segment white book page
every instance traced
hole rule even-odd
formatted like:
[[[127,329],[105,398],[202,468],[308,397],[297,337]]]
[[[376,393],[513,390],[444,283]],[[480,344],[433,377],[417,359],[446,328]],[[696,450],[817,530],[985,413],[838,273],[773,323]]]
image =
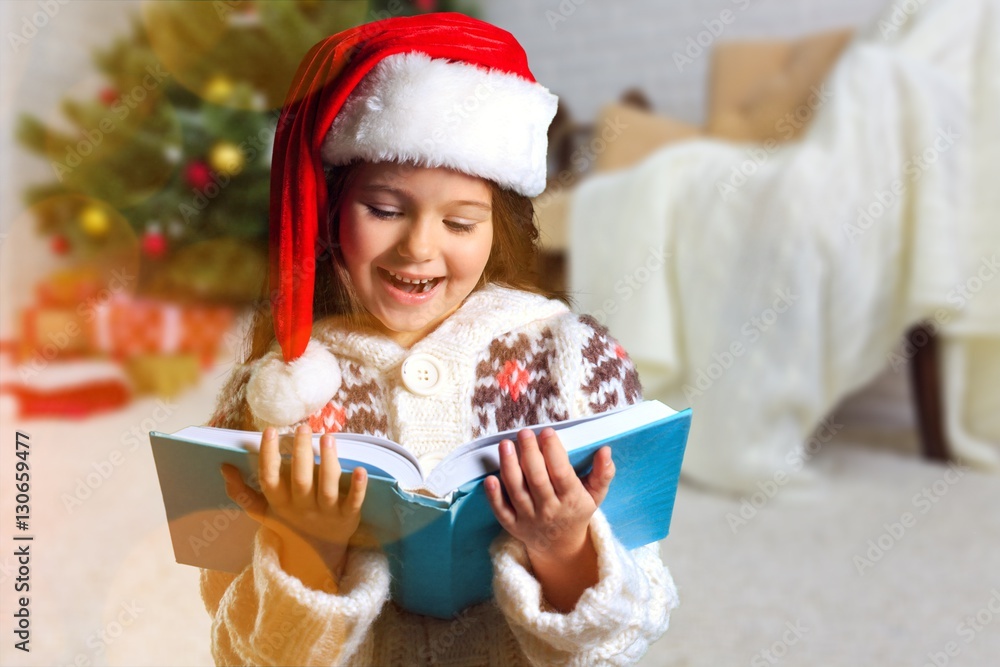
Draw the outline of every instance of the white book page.
[[[393,441],[363,434],[335,433],[338,457],[366,463],[383,470],[405,489],[424,488],[441,498],[447,498],[453,490],[468,482],[499,471],[498,443],[504,439],[516,440],[517,428],[474,440],[456,448],[426,475],[413,453]],[[670,416],[677,412],[658,401],[645,402],[572,420],[532,426],[536,434],[547,427],[555,428],[565,448],[570,451]],[[171,435],[176,437],[259,454],[261,433],[255,432],[197,426],[190,426]],[[288,456],[293,439],[290,434],[281,436],[280,451]],[[320,434],[313,434],[313,454],[318,457]]]
[[[547,426],[556,430],[565,449],[569,451],[600,441],[673,415],[677,412],[660,402],[652,400],[630,406],[573,420],[533,426],[532,430],[537,434]],[[477,439],[459,447],[442,460],[427,476],[426,488],[441,497],[468,482],[500,470],[498,443],[504,439],[516,440],[516,434],[521,429],[515,429]]]
[[[415,456],[397,443],[373,436],[348,433],[335,433],[338,457],[366,463],[381,469],[407,487],[417,487],[423,485],[423,473]],[[206,427],[191,426],[172,434],[176,437],[259,454],[261,433],[254,432]],[[280,437],[279,450],[284,454],[291,454],[292,438],[291,434]],[[313,434],[314,456],[318,457],[320,434]]]

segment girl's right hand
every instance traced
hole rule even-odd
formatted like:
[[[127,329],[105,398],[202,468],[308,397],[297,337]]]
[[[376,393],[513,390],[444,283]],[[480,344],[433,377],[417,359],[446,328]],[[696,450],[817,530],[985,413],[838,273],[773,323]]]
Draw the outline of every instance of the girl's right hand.
[[[360,466],[353,470],[348,494],[341,494],[339,488],[341,472],[333,434],[324,434],[320,441],[320,461],[317,475],[312,441],[312,431],[306,424],[296,429],[290,466],[282,466],[277,433],[273,427],[264,430],[260,450],[258,475],[262,494],[245,484],[235,466],[222,465],[222,473],[226,481],[226,493],[253,518],[281,535],[283,545],[281,560],[287,571],[300,576],[304,580],[318,581],[317,556],[335,576],[342,570],[349,541],[358,529],[367,482],[367,472]]]

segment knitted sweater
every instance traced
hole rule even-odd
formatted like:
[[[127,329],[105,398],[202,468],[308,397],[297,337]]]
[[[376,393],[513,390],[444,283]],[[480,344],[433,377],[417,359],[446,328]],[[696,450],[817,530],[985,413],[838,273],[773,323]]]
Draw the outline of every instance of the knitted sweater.
[[[258,530],[252,563],[239,575],[202,570],[201,593],[212,618],[212,652],[219,665],[633,665],[667,629],[670,611],[678,604],[675,586],[659,555],[657,543],[628,552],[613,535],[600,509],[591,520],[590,531],[598,556],[599,581],[585,592],[571,613],[557,613],[542,596],[522,543],[504,532],[492,544],[494,600],[469,607],[453,620],[442,620],[405,612],[389,600],[389,567],[383,553],[350,548],[343,576],[334,590],[312,590],[279,568],[277,552],[279,536],[265,527]],[[531,294],[491,285],[471,294],[457,311],[431,333],[407,350],[388,338],[345,330],[328,321],[316,322],[311,343],[332,354],[339,372],[324,404],[304,400],[297,422],[280,425],[285,432],[306,421],[318,430],[370,433],[399,441],[415,453],[426,469],[455,447],[475,437],[532,424],[583,416],[642,400],[636,369],[622,348],[594,318],[572,314],[562,303]],[[238,366],[221,392],[211,424],[222,427],[260,427],[269,422],[254,415],[253,404],[264,411],[273,382],[255,381],[254,375],[279,362],[276,350],[252,364]],[[438,375],[435,392],[413,392],[413,380],[402,373],[403,362],[415,354],[430,355]]]

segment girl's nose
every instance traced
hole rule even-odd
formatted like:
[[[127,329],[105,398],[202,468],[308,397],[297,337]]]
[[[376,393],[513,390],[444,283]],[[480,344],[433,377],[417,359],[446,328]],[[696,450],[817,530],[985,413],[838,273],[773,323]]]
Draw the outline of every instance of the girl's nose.
[[[406,228],[398,246],[398,254],[416,262],[425,261],[433,258],[436,247],[436,243],[433,226],[429,220],[415,220]]]

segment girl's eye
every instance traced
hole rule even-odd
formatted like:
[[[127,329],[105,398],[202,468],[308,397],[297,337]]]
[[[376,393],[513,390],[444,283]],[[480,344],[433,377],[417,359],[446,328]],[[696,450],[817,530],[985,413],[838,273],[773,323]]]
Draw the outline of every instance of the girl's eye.
[[[399,215],[399,213],[395,211],[386,210],[382,209],[366,204],[366,208],[368,209],[369,213],[375,217],[382,219],[390,219],[395,217]]]
[[[466,224],[449,221],[445,220],[445,225],[451,230],[455,232],[462,233],[469,233],[473,231],[475,227],[475,223],[470,224]]]

